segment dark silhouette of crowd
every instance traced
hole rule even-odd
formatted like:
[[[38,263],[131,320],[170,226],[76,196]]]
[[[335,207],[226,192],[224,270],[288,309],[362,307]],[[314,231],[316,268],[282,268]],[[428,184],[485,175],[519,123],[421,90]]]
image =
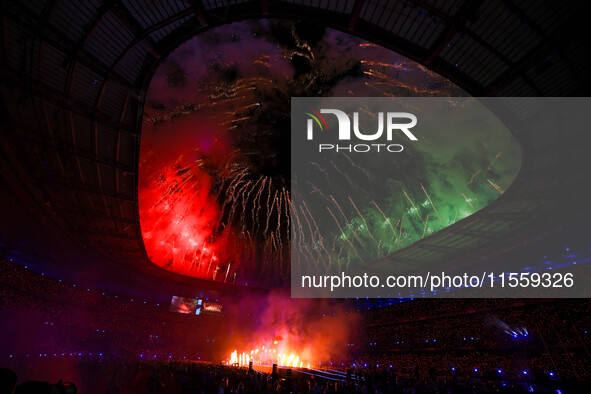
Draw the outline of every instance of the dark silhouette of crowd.
[[[422,299],[371,310],[365,314],[366,336],[363,350],[357,360],[358,364],[392,366],[400,371],[423,365],[430,365],[440,374],[454,372],[478,375],[489,374],[509,379],[528,380],[533,378],[591,381],[591,319],[588,312],[591,308],[591,300],[583,299],[564,300],[548,299],[517,300],[511,299]]]
[[[0,311],[4,318],[0,323],[1,367],[11,367],[15,370],[33,370],[48,363],[65,368],[75,367],[81,380],[75,383],[89,392],[128,393],[158,392],[217,393],[267,393],[290,392],[339,393],[485,392],[489,391],[522,392],[537,388],[556,388],[577,391],[581,384],[591,382],[591,335],[590,300],[528,299],[420,299],[356,312],[362,319],[360,332],[343,352],[342,358],[322,360],[321,368],[327,375],[295,373],[289,378],[219,364],[219,343],[231,330],[231,325],[223,315],[208,314],[196,317],[169,312],[169,303],[68,284],[39,274],[13,262],[3,260],[0,265]],[[72,386],[56,382],[24,385],[7,369],[0,373],[3,392],[11,392],[10,386],[19,387],[16,392],[43,392],[33,390],[72,390]],[[18,336],[12,319],[20,321]],[[342,372],[331,380],[330,370]],[[350,378],[345,378],[347,370],[351,371]]]
[[[83,372],[81,376],[90,378],[98,369],[107,377],[102,385],[94,387],[90,392],[114,394],[141,393],[191,393],[222,394],[231,393],[324,393],[328,394],[345,393],[462,393],[489,392],[524,393],[536,388],[546,388],[551,387],[525,382],[502,381],[481,376],[477,377],[458,373],[439,375],[432,370],[421,372],[417,367],[404,374],[390,369],[370,368],[355,369],[349,377],[340,379],[327,379],[317,374],[292,372],[289,376],[284,372],[275,375],[263,373],[253,370],[203,362],[171,361],[111,362],[86,361],[80,368]],[[75,388],[61,382],[53,385],[43,382],[25,382],[16,387],[16,393],[76,393]],[[572,386],[573,390],[577,390],[578,386]]]
[[[0,302],[5,316],[13,316],[20,322],[24,321],[28,324],[20,329],[18,337],[8,321],[0,325],[0,336],[13,339],[5,344],[9,349],[1,349],[10,355],[14,353],[11,348],[18,347],[18,353],[13,356],[67,357],[74,355],[129,358],[158,358],[191,359],[210,358],[216,339],[224,334],[223,325],[218,322],[223,317],[215,314],[204,314],[197,318],[169,312],[167,303],[78,286],[40,275],[15,263],[4,260],[0,266]]]

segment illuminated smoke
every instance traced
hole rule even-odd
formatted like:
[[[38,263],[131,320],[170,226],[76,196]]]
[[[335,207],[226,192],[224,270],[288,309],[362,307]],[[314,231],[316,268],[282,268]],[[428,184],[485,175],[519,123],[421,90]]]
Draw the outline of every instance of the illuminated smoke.
[[[256,365],[273,365],[299,367],[317,367],[321,363],[341,360],[347,356],[348,344],[356,340],[360,321],[358,315],[343,305],[327,300],[315,300],[291,299],[289,295],[283,292],[277,292],[265,297],[253,296],[232,308],[239,310],[252,312],[254,323],[252,327],[236,327],[236,334],[225,341],[224,346],[227,350],[224,363],[246,365],[251,361]]]

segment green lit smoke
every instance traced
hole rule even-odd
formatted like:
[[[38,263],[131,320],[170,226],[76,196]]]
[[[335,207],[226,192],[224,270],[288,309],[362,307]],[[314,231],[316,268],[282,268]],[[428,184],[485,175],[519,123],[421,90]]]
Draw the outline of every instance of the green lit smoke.
[[[292,184],[293,206],[296,210],[292,215],[294,256],[317,268],[339,270],[355,268],[390,254],[426,237],[484,208],[504,193],[514,180],[521,165],[521,150],[514,137],[498,118],[475,98],[408,98],[394,101],[417,114],[420,120],[419,127],[413,129],[419,140],[413,143],[402,136],[395,142],[401,142],[405,149],[400,153],[330,153],[304,157],[293,151],[292,170]],[[365,120],[368,130],[375,128],[376,122],[372,115],[378,112],[367,105]],[[327,108],[340,108],[331,101]]]

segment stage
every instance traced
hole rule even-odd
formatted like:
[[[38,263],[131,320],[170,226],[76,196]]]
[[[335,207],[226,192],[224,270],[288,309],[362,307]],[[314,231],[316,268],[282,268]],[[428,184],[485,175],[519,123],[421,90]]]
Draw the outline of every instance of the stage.
[[[335,381],[347,381],[347,375],[346,371],[341,371],[329,369],[324,370],[309,368],[279,367],[276,368],[280,379],[287,378],[290,370],[293,377],[302,378],[308,378],[312,377]],[[260,365],[254,365],[253,369],[258,372],[270,375],[272,374],[273,370],[272,366]],[[353,380],[357,380],[356,374],[352,373],[351,378]]]

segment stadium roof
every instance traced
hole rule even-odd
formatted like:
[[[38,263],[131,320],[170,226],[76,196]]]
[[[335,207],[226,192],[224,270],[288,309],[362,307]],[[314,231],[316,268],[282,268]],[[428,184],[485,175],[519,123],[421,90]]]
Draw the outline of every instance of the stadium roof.
[[[591,79],[588,29],[580,1],[551,2],[499,0],[418,0],[396,1],[352,0],[283,1],[163,0],[89,0],[16,0],[3,3],[2,32],[2,131],[1,158],[6,176],[33,209],[50,217],[54,224],[82,244],[99,251],[114,262],[154,275],[179,279],[148,261],[140,232],[137,184],[142,113],[146,90],[158,63],[182,42],[211,27],[247,18],[275,18],[306,19],[365,38],[408,57],[449,78],[474,96],[586,96]],[[545,129],[524,127],[537,113],[514,111],[513,129],[522,145],[524,160],[518,179],[506,193],[488,208],[429,238],[388,257],[406,263],[442,261],[486,248],[497,248],[500,242],[518,238],[541,229],[532,225],[552,216],[548,223],[557,224],[556,206],[565,206],[572,215],[589,180],[586,149],[582,142],[566,138],[550,125]]]

